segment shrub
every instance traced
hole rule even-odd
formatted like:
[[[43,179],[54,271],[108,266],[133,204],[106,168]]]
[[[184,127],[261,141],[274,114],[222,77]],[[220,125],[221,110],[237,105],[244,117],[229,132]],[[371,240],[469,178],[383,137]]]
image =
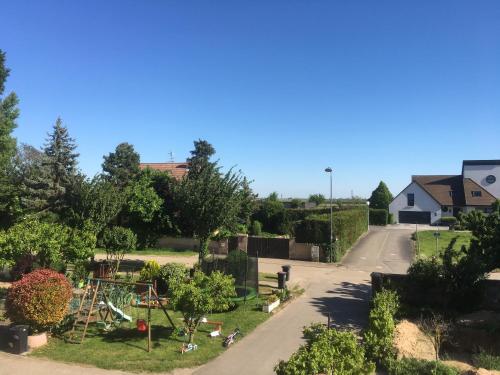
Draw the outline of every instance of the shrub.
[[[39,269],[24,276],[20,281],[14,282],[8,291],[6,302],[6,314],[8,318],[17,324],[27,324],[31,326],[32,330],[38,331],[48,329],[62,321],[68,310],[69,304],[72,294],[72,288],[65,276],[48,269]]]
[[[500,371],[500,356],[496,356],[483,351],[481,351],[481,352],[472,356],[472,361],[475,367],[488,369],[489,370],[495,370]]]
[[[159,274],[159,278],[158,287],[161,291],[171,297],[173,287],[174,289],[177,284],[184,282],[187,276],[187,269],[184,264],[174,263],[164,264],[160,269]]]
[[[370,225],[375,225],[384,226],[388,224],[388,211],[385,209],[379,209],[371,208],[370,207],[369,212]]]
[[[457,218],[453,216],[448,216],[450,217],[442,217],[440,221],[442,225],[447,225],[450,227],[454,227],[455,224],[457,224]]]
[[[358,344],[356,336],[352,332],[329,329],[320,325],[316,324],[304,329],[304,335],[307,339],[307,344],[302,346],[290,357],[288,361],[280,361],[275,368],[276,375],[303,375],[326,374],[353,374],[351,375],[371,374],[375,369],[373,364],[366,359],[364,350],[362,346]]]
[[[388,224],[393,224],[394,222],[394,214],[390,213],[388,213]]]
[[[333,252],[333,260],[338,262],[347,251],[368,228],[366,206],[341,211],[333,212],[333,229],[335,242]],[[316,244],[325,247],[330,241],[330,214],[324,214],[320,215],[311,215],[296,224],[295,230],[295,234],[297,242]]]
[[[387,369],[395,359],[395,353],[393,345],[395,324],[394,317],[398,309],[399,303],[397,294],[392,291],[384,290],[376,294],[373,300],[373,307],[370,312],[369,317],[369,324],[368,329],[364,335],[364,342],[368,358]]]
[[[457,375],[461,373],[457,370],[447,366],[440,362],[423,360],[411,358],[404,358],[394,362],[388,372],[389,375]]]
[[[11,266],[15,266],[16,270],[14,273],[22,274],[25,270],[31,270],[34,263],[45,268],[52,268],[63,262],[74,262],[88,259],[93,255],[96,242],[95,236],[91,232],[74,229],[55,223],[50,223],[40,222],[35,219],[28,219],[13,226],[6,231],[0,233],[0,264]]]
[[[141,270],[140,272],[139,279],[142,281],[151,281],[151,282],[159,278],[160,274],[160,266],[156,261],[152,260],[151,261],[147,261],[144,266]]]
[[[254,220],[251,227],[250,234],[254,236],[260,236],[262,232],[262,225],[258,220]]]

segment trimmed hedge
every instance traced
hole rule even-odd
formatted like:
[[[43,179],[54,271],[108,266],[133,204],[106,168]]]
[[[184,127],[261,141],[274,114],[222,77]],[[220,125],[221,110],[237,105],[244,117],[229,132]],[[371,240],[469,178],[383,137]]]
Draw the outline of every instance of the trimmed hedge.
[[[338,211],[333,213],[333,236],[337,239],[334,244],[333,255],[333,261],[339,261],[347,251],[367,229],[367,207],[362,207],[349,210]],[[296,224],[295,229],[295,237],[297,242],[318,244],[327,250],[330,239],[330,217],[327,213],[320,215],[311,215]]]
[[[370,225],[384,226],[388,224],[388,216],[389,218],[388,211],[385,209],[376,209],[370,208],[369,213]]]
[[[454,226],[458,222],[457,218],[453,216],[448,216],[450,217],[442,217],[440,221],[441,224],[443,225],[447,225],[451,227]]]

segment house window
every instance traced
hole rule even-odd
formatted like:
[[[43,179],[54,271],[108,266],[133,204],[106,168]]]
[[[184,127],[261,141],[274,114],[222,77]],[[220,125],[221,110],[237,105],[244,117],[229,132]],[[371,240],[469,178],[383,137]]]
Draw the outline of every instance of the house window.
[[[448,192],[450,197],[453,197],[454,193],[453,191],[450,191]]]
[[[475,197],[480,197],[482,196],[481,191],[471,191],[472,196]]]
[[[441,206],[442,212],[448,212],[448,206],[442,206],[442,208]]]
[[[409,193],[407,196],[407,206],[414,206],[415,201],[414,198],[414,193]]]

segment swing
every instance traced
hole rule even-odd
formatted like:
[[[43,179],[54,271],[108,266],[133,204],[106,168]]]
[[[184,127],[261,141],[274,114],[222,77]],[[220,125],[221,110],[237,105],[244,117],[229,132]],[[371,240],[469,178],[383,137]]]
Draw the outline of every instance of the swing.
[[[148,326],[145,320],[143,319],[137,319],[136,322],[136,326],[138,331],[141,332],[146,332],[148,328]]]

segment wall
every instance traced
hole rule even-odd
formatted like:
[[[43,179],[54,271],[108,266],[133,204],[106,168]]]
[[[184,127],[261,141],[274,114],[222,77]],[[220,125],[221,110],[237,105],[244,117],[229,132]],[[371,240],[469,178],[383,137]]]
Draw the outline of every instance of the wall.
[[[413,182],[408,186],[397,196],[394,199],[389,205],[389,212],[393,214],[394,221],[398,223],[398,211],[431,211],[431,223],[437,223],[441,218],[441,206],[426,192],[416,183]],[[415,205],[412,207],[407,205],[407,193],[413,193],[415,197]]]
[[[171,248],[177,250],[190,250],[199,251],[199,240],[194,238],[172,237],[165,236],[159,239],[156,246],[160,248]],[[228,240],[224,240],[222,241],[210,241],[209,246],[209,252],[213,252],[216,254],[228,254]]]
[[[476,182],[482,187],[493,195],[498,199],[500,199],[500,165],[463,165],[463,174],[464,178],[469,178]],[[494,175],[496,178],[496,182],[492,184],[488,184],[486,181],[486,177],[489,175]]]
[[[313,246],[316,246],[312,244],[300,243],[295,243],[295,241],[292,247],[291,245],[290,252],[290,259],[297,260],[305,260],[310,261],[312,260],[311,255],[311,251]]]

